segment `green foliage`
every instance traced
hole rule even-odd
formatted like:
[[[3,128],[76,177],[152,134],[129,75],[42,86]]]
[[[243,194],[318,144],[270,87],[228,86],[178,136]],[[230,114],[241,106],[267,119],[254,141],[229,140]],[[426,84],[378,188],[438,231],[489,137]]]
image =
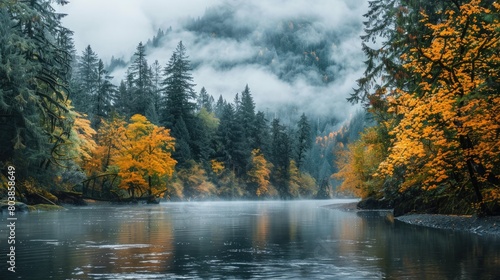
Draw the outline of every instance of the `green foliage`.
[[[217,178],[217,185],[218,183],[217,193],[219,197],[227,199],[239,199],[244,197],[248,195],[247,187],[242,181],[242,180],[238,178],[232,170],[225,169]]]
[[[300,172],[294,160],[290,161],[290,173],[289,192],[292,197],[303,198],[312,198],[316,196],[318,190],[316,186],[316,182],[314,178],[308,174]]]
[[[66,145],[71,129],[70,106],[68,90],[72,46],[70,36],[71,32],[61,25],[61,17],[51,6],[51,1],[3,1],[0,10],[0,125],[2,132],[0,139],[1,148],[0,157],[0,169],[13,164],[18,171],[16,177],[20,183],[30,176],[41,181],[49,182],[53,176],[68,159],[66,155],[60,154],[62,146]]]

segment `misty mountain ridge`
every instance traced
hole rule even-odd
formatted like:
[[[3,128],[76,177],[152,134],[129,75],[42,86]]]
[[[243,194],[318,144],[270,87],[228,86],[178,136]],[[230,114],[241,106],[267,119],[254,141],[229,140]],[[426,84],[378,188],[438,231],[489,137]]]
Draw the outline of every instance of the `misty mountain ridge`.
[[[188,18],[179,23],[179,28],[160,28],[155,36],[146,40],[146,49],[150,65],[157,59],[163,66],[178,42],[182,40],[187,49],[196,84],[200,87],[204,86],[210,94],[216,97],[222,94],[228,100],[232,100],[236,92],[240,92],[245,84],[249,84],[256,101],[257,107],[261,109],[281,107],[285,104],[298,105],[305,111],[314,115],[334,115],[341,120],[354,110],[345,108],[345,99],[355,84],[355,72],[361,71],[362,57],[360,47],[355,51],[350,46],[353,40],[358,40],[362,22],[346,20],[341,26],[328,25],[317,16],[308,14],[266,19],[255,17],[255,13],[236,5],[226,4],[207,8],[203,16],[196,18]],[[125,59],[111,58],[108,69],[118,79],[124,79],[126,69],[133,58]],[[228,86],[213,79],[232,80]],[[352,56],[353,53],[359,56],[359,60]]]

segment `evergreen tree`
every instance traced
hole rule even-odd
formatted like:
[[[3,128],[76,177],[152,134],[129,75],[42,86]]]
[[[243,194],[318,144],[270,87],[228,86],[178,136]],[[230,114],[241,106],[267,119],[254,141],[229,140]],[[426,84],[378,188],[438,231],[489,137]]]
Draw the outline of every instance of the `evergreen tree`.
[[[0,126],[2,132],[0,138],[1,149],[0,156],[0,168],[4,169],[8,164],[16,167],[16,179],[20,184],[29,177],[40,180],[53,178],[53,172],[58,170],[67,158],[67,153],[62,146],[67,145],[72,126],[72,120],[68,97],[68,87],[71,70],[71,54],[68,48],[70,31],[61,25],[63,15],[56,13],[51,5],[52,1],[2,1],[0,12]],[[59,4],[66,4],[66,1],[58,1]]]
[[[99,60],[97,68],[96,85],[96,92],[91,105],[92,109],[92,123],[93,127],[97,130],[98,129],[102,119],[106,119],[110,116],[113,99],[116,88],[111,82],[112,77],[108,75],[108,73],[105,69],[102,60]]]
[[[84,113],[88,115],[93,114],[88,102],[93,99],[97,90],[97,71],[99,60],[98,56],[92,49],[89,44],[82,53],[82,55],[78,58],[77,69],[77,85],[78,83],[77,91],[73,95],[73,103],[77,111]]]
[[[164,70],[164,79],[163,83],[165,96],[164,105],[164,109],[161,123],[167,127],[172,128],[172,134],[176,140],[176,145],[180,145],[185,142],[187,146],[183,147],[184,150],[182,159],[177,157],[179,153],[175,153],[174,155],[180,166],[192,157],[191,150],[195,144],[192,141],[194,132],[192,131],[196,126],[194,112],[196,104],[192,101],[196,99],[196,94],[192,88],[196,85],[192,83],[193,79],[191,75],[191,70],[190,63],[186,54],[186,50],[181,41],[172,55]],[[183,124],[177,124],[182,120]]]
[[[271,138],[269,130],[268,121],[265,117],[265,115],[262,111],[258,111],[255,117],[255,147],[256,147],[261,150],[264,155],[269,155],[271,154],[270,149],[270,140]]]
[[[256,145],[256,138],[257,136],[256,125],[255,104],[251,95],[248,85],[246,85],[244,90],[241,94],[241,99],[238,114],[239,120],[241,123],[243,131],[245,134],[246,143],[245,145],[249,150],[248,154],[250,155],[250,151],[253,149],[258,148]]]
[[[150,69],[151,85],[151,97],[152,99],[147,110],[146,115],[151,122],[157,124],[159,123],[159,113],[161,110],[160,102],[162,97],[162,73],[161,66],[156,59],[155,62],[151,65]]]
[[[205,108],[208,112],[212,112],[214,109],[214,100],[213,96],[209,95],[206,90],[205,87],[201,87],[203,88],[201,89],[197,99],[197,110],[199,111],[203,108]]]
[[[131,82],[131,86],[129,89],[131,92],[133,101],[131,105],[134,105],[131,109],[131,114],[152,115],[147,113],[151,105],[154,101],[152,87],[151,73],[147,62],[145,46],[140,42],[137,47],[136,51],[134,54],[134,60],[130,67]]]
[[[220,119],[222,117],[225,106],[227,102],[225,100],[222,96],[221,94],[218,99],[216,105],[215,103],[214,113],[215,111],[215,116]]]
[[[237,176],[241,176],[246,171],[248,158],[244,148],[245,142],[244,135],[241,124],[237,120],[235,111],[232,104],[226,104],[223,111],[217,133],[217,138],[216,150],[218,159],[224,162],[225,166],[234,172]]]
[[[309,150],[312,144],[311,139],[311,131],[309,123],[307,117],[303,113],[298,123],[297,141],[296,154],[296,164],[298,169],[300,170],[305,158],[307,150]]]
[[[196,94],[193,88],[195,85],[191,73],[190,61],[188,59],[185,48],[181,41],[177,46],[169,61],[164,69],[164,74],[165,78],[163,82],[165,95],[165,110],[163,113],[163,123],[168,126],[174,126],[177,121],[181,118],[188,122],[193,118],[194,110],[196,106],[193,101],[196,97]]]
[[[175,124],[172,129],[172,135],[175,135],[176,142],[175,147],[173,154],[174,159],[176,159],[180,167],[184,167],[192,158],[191,148],[190,145],[191,141],[191,137],[184,119],[180,117]]]
[[[273,185],[278,189],[279,195],[283,198],[290,198],[289,186],[290,174],[290,164],[291,154],[290,141],[289,137],[285,131],[285,127],[281,125],[279,119],[274,119],[271,128],[272,132],[271,155],[271,163],[274,165],[272,177],[273,181]]]
[[[128,90],[126,82],[122,79],[119,85],[114,98],[113,110],[118,114],[123,116],[127,116],[130,115],[129,107]]]

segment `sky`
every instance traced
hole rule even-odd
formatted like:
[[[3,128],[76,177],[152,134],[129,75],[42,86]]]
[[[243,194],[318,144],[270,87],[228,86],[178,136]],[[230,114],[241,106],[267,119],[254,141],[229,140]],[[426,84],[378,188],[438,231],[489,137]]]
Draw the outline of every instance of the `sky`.
[[[145,42],[153,37],[159,28],[166,29],[172,26],[173,32],[163,42],[163,47],[148,54],[150,64],[156,59],[164,66],[178,42],[182,40],[187,49],[190,60],[199,66],[192,72],[197,92],[203,85],[216,99],[220,94],[229,101],[248,84],[257,104],[257,109],[262,110],[285,103],[292,103],[302,107],[305,112],[321,112],[331,114],[344,119],[358,109],[345,101],[356,85],[356,80],[362,76],[364,59],[361,49],[362,15],[368,11],[367,0],[254,0],[250,1],[234,0],[187,0],[183,1],[161,0],[70,0],[69,4],[56,8],[59,12],[68,14],[63,20],[63,25],[74,31],[75,46],[79,55],[88,44],[106,62],[113,56],[127,60],[132,56],[139,42]],[[338,67],[334,81],[326,86],[320,86],[310,81],[318,78],[311,74],[306,73],[288,81],[279,78],[272,69],[280,66],[283,61],[277,61],[268,67],[257,64],[245,64],[245,60],[263,51],[255,42],[262,30],[276,27],[279,22],[290,18],[314,18],[314,27],[300,36],[309,42],[317,41],[328,32],[342,33],[344,37],[331,48],[331,59],[336,63],[330,67]],[[189,19],[202,17],[207,10],[220,5],[232,7],[236,10],[232,24],[250,27],[253,33],[246,40],[240,41],[221,38],[202,41],[192,33],[183,29],[183,24]],[[112,73],[116,82],[124,78],[125,68]],[[221,70],[220,63],[232,63],[235,67]]]

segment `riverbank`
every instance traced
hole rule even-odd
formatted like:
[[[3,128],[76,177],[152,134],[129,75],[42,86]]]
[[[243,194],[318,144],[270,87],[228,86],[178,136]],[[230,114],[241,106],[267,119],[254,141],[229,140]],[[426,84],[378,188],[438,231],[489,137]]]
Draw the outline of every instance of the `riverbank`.
[[[397,220],[409,224],[441,229],[446,229],[456,231],[466,231],[482,235],[495,235],[500,237],[500,216],[484,217],[480,218],[473,216],[438,215],[436,214],[408,214],[410,215],[405,215],[395,218]]]
[[[500,236],[500,216],[484,217],[480,218],[473,216],[441,215],[435,214],[409,214],[395,217],[395,220],[409,224],[428,227],[432,228],[452,230],[455,231],[466,231],[481,235],[491,235]],[[348,212],[367,211],[377,211],[375,210],[369,210],[359,209],[357,206],[357,201],[352,203],[336,204],[322,206],[329,209],[335,209]]]
[[[2,213],[6,213],[10,211],[13,211],[18,213],[23,212],[38,212],[43,211],[41,212],[50,211],[60,211],[67,210],[67,209],[63,207],[58,205],[48,204],[44,204],[28,205],[24,203],[20,202],[16,202],[12,205],[15,208],[12,210],[8,207],[11,206],[7,200],[1,200],[0,203],[0,214]]]

